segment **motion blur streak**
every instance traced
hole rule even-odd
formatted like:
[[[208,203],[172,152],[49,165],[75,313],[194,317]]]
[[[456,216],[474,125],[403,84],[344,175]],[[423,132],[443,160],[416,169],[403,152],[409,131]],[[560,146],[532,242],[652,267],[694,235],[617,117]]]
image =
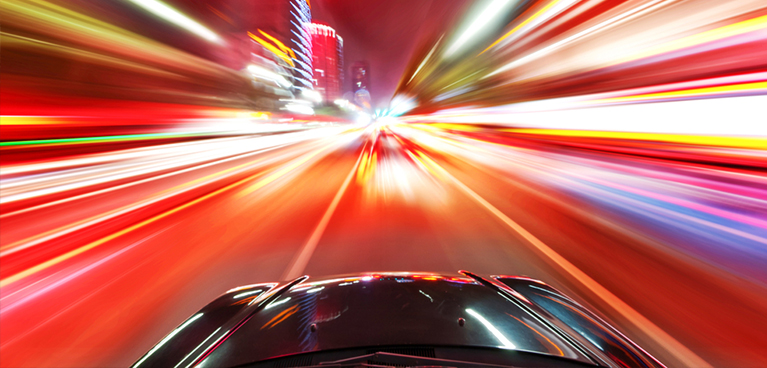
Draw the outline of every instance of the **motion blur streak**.
[[[7,0],[0,3],[2,45],[0,147],[0,367],[106,367],[130,365],[207,303],[231,287],[296,277],[384,271],[471,272],[525,275],[546,281],[593,309],[670,367],[763,367],[767,365],[767,114],[767,5],[763,0],[461,1],[321,0],[267,0],[287,7],[289,31],[262,24],[254,1],[165,1]],[[360,74],[330,95],[328,85],[306,85],[333,73],[313,61],[308,40],[295,40],[310,33],[296,14],[315,17],[323,40],[350,55],[365,55],[362,48],[406,53],[390,92],[382,106],[380,82],[393,74],[363,69],[389,60],[354,63]],[[380,37],[401,34],[394,46],[355,37],[370,27]],[[504,347],[514,346],[476,310],[467,313],[490,330]],[[372,25],[389,11],[403,24]],[[324,8],[343,16],[322,18]],[[305,290],[321,290],[308,279]],[[368,13],[350,14],[349,9],[368,9]],[[287,313],[272,324],[296,317]]]
[[[702,367],[709,366],[708,364],[677,341],[633,309],[590,277],[522,227],[465,185],[453,177],[437,164],[430,161],[434,167],[441,171],[453,181],[455,185],[476,201],[486,208],[541,252],[550,260],[569,274],[572,279],[577,281],[598,296],[629,321],[662,344],[668,347],[684,365]]]

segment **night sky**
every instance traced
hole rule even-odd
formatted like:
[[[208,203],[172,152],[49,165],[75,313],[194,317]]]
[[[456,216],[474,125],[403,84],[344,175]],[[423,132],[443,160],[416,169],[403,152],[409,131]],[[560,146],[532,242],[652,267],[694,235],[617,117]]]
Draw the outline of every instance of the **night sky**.
[[[346,74],[343,92],[351,91],[348,67],[357,60],[366,60],[370,63],[371,87],[371,95],[374,107],[386,107],[414,50],[422,43],[423,37],[436,32],[442,32],[455,24],[454,19],[462,15],[463,11],[470,1],[462,0],[372,0],[368,1],[352,0],[316,0],[312,3],[313,20],[326,23],[333,27],[344,40],[344,47]]]
[[[462,17],[465,9],[480,0],[311,0],[313,21],[325,23],[333,27],[344,40],[345,70],[346,76],[342,92],[351,92],[349,66],[357,60],[369,61],[371,80],[371,95],[374,107],[387,107],[404,69],[412,56],[414,50],[421,46],[432,36],[441,34],[455,26]],[[216,47],[180,28],[153,16],[146,17],[143,10],[128,3],[85,0],[71,0],[82,11],[96,17],[107,16],[113,24],[196,55],[209,59],[235,69],[239,67],[237,49]],[[258,16],[254,14],[253,2],[270,0],[209,0],[203,1],[167,0],[172,6],[195,19],[199,19],[207,26],[222,34],[238,35],[258,27]],[[227,15],[235,24],[230,24],[215,13],[212,9]]]

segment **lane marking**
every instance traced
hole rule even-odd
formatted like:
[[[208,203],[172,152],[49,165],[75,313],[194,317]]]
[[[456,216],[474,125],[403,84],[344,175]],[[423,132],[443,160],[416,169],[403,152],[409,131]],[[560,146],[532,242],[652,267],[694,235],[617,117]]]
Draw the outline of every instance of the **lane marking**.
[[[239,186],[256,178],[266,173],[259,172],[189,202],[140,222],[117,232],[53,258],[30,268],[0,280],[0,288],[4,287],[44,270],[64,261],[101,245],[107,242],[145,226],[217,195]],[[274,175],[271,175],[261,180],[271,182],[277,179]],[[320,152],[326,150],[329,146],[316,150]],[[304,156],[314,156],[318,152],[314,152]],[[280,173],[283,175],[288,172],[281,169]],[[257,183],[253,186],[264,187]]]
[[[334,198],[308,240],[294,258],[282,276],[281,280],[290,280],[301,276],[326,228],[344,193],[357,173],[362,158],[366,151],[364,146],[354,166],[345,179],[342,185],[337,192]]]
[[[566,272],[574,279],[590,290],[621,315],[667,351],[686,366],[708,368],[712,366],[674,338],[631,307],[611,292],[525,229],[464,184],[435,162],[432,160],[428,163],[441,172],[466,194],[484,207]]]

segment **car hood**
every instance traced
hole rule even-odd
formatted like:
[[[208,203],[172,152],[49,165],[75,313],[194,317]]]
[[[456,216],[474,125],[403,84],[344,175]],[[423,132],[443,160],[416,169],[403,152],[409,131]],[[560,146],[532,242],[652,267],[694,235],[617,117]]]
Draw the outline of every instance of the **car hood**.
[[[232,366],[297,353],[364,346],[407,345],[475,346],[519,350],[555,355],[586,362],[590,361],[534,316],[515,306],[507,296],[470,278],[413,273],[394,274],[389,273],[306,281],[291,288],[267,303],[233,334],[218,346],[206,360],[217,366]]]
[[[611,366],[609,357],[626,352],[621,358],[631,366],[656,366],[630,343],[596,319],[578,323],[589,324],[588,328],[572,329],[556,313],[573,321],[572,311],[579,306],[543,283],[525,278],[482,278],[467,272],[452,276],[411,272],[405,273],[377,273],[316,279],[303,277],[286,284],[261,284],[232,290],[210,304],[175,330],[134,366],[190,366],[207,367],[238,366],[289,356],[354,348],[401,347],[468,347],[529,353],[555,357],[576,363]],[[548,302],[569,308],[563,312],[555,307],[544,309],[514,288],[537,298],[539,294]],[[605,341],[610,352],[597,345],[599,341]],[[588,312],[578,312],[578,316],[591,318]]]

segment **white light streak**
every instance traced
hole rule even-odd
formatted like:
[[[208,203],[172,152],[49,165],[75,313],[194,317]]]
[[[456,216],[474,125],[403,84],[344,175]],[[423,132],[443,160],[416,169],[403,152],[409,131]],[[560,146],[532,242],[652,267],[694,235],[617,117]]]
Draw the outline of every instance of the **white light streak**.
[[[498,108],[454,111],[455,116],[431,116],[434,121],[461,123],[495,123],[499,125],[549,129],[566,129],[673,134],[728,136],[767,136],[767,126],[764,122],[763,108],[767,103],[767,95],[730,98],[704,99],[668,102],[601,106],[581,108],[557,109],[557,104],[548,101],[514,104]],[[565,101],[566,105],[573,105]]]
[[[419,290],[420,293],[425,296],[433,303],[434,301],[432,297],[426,293],[421,290]]]
[[[275,307],[275,306],[283,304],[287,302],[292,298],[290,297],[288,297],[283,299],[275,301],[266,306],[265,309],[269,309]]]
[[[233,295],[233,299],[237,299],[241,298],[245,296],[251,295],[258,294],[262,292],[262,290],[254,290],[256,291],[252,291],[240,293],[234,296]]]
[[[491,323],[478,313],[471,309],[466,309],[466,312],[477,319],[500,341],[502,345],[501,347],[507,349],[516,349],[516,346],[510,341]]]
[[[477,17],[460,37],[445,52],[445,56],[449,56],[456,52],[465,43],[471,38],[476,35],[477,32],[486,25],[494,18],[502,14],[502,10],[511,0],[493,0],[483,12]]]
[[[248,72],[257,77],[272,81],[281,86],[286,88],[292,85],[287,79],[280,75],[274,72],[268,70],[262,67],[255,65],[249,65],[247,68]]]
[[[157,0],[130,0],[134,3],[156,15],[205,39],[212,42],[221,42],[222,40],[219,36],[199,23],[169,6]]]
[[[143,358],[133,365],[133,367],[138,367],[148,358],[155,352],[182,330],[196,320],[203,316],[203,313],[198,313],[190,318],[180,326],[174,330],[169,334],[159,343],[152,348]]]
[[[314,111],[312,107],[304,105],[297,103],[290,103],[286,105],[285,104],[285,109],[291,112],[299,114],[310,115],[314,114]]]
[[[310,290],[306,290],[306,293],[315,293],[320,291],[324,289],[326,287],[322,286],[321,287],[309,289]]]
[[[511,35],[504,40],[503,39],[503,44],[508,44],[521,37],[526,33],[534,29],[562,12],[578,2],[578,0],[555,0],[555,4],[549,9],[520,27]]]
[[[417,68],[416,70],[411,77],[408,82],[409,83],[422,68],[430,58],[434,52],[441,41],[443,36],[440,37],[440,38],[435,44]]]
[[[578,39],[600,32],[637,17],[647,12],[651,11],[656,7],[664,5],[670,0],[655,0],[605,21],[557,42],[525,56],[512,62],[507,64],[482,78],[483,79],[511,69],[537,59],[554,51]]]

